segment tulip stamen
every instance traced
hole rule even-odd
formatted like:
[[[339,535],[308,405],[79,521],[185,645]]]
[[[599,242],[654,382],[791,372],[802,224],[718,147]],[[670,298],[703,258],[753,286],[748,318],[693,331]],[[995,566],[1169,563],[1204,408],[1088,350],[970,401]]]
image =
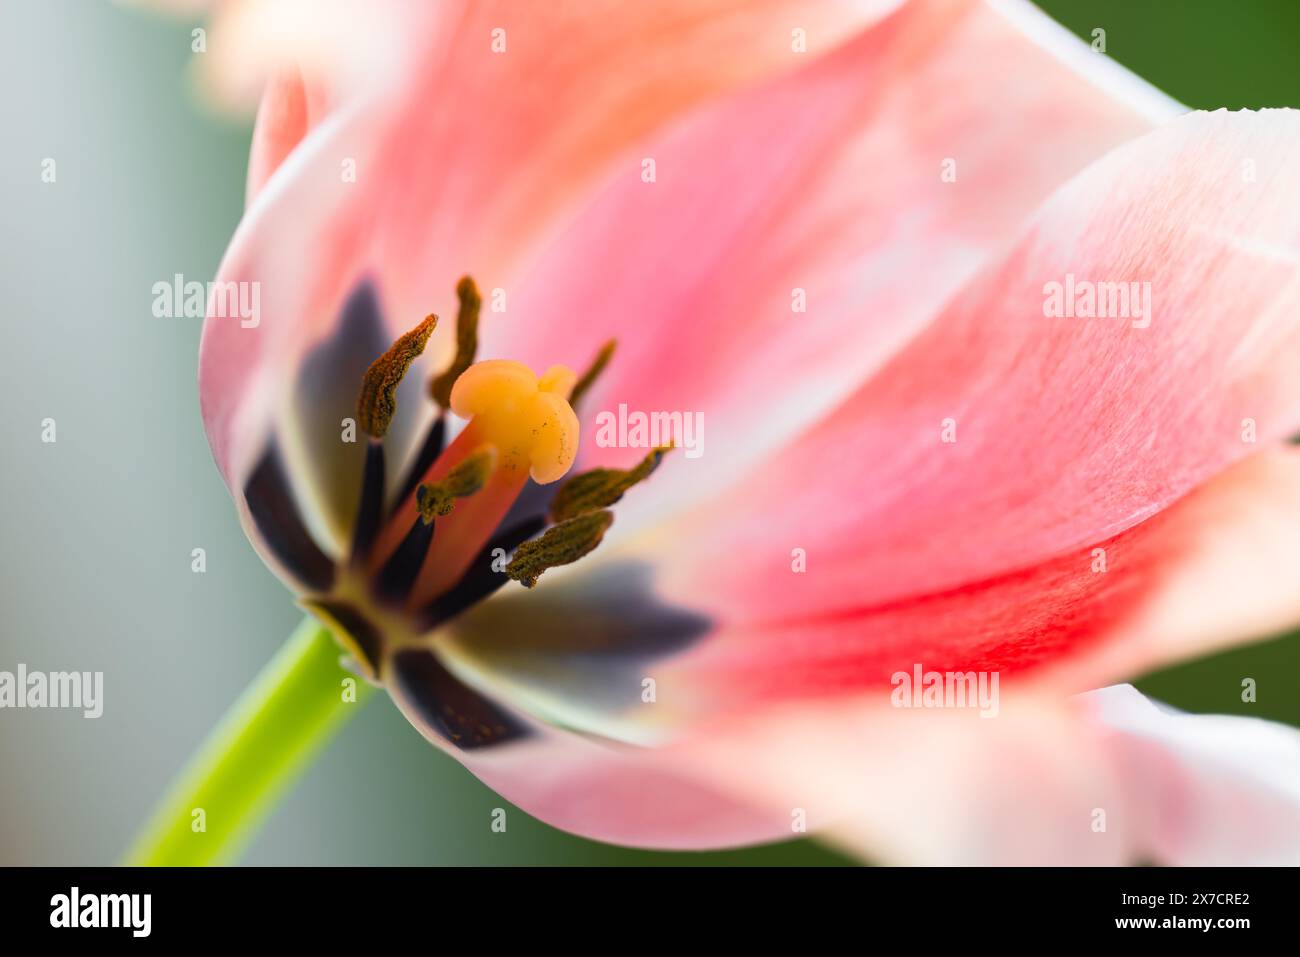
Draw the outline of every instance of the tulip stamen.
[[[446,432],[446,414],[438,414],[429,428],[415,458],[409,467],[391,507],[393,513],[410,496],[415,493],[421,480],[445,448]]]
[[[426,605],[417,616],[418,630],[427,632],[487,598],[512,579],[501,572],[500,558],[513,552],[526,540],[543,531],[547,524],[542,516],[534,516],[511,525],[503,525],[482,548],[460,580],[451,588]]]
[[[607,510],[598,510],[585,513],[553,526],[539,539],[523,542],[515,551],[514,556],[505,569],[506,575],[530,589],[535,586],[540,576],[548,569],[575,562],[596,548],[613,521],[613,513]]]
[[[363,430],[376,439],[384,437],[396,411],[396,390],[412,363],[423,351],[438,320],[436,315],[430,314],[416,327],[403,335],[381,356],[372,363],[365,374],[357,405],[357,421]]]
[[[577,381],[572,390],[569,401],[571,405],[576,406],[595,382],[611,360],[617,345],[617,340],[611,338],[600,349],[589,367]]]
[[[433,523],[424,521],[423,516],[417,516],[411,528],[398,546],[380,568],[374,580],[374,591],[380,597],[395,604],[403,603],[411,592],[433,540],[435,527]]]
[[[416,501],[422,520],[428,525],[437,516],[446,516],[453,510],[455,499],[467,497],[481,490],[487,482],[497,462],[497,451],[492,445],[484,444],[459,463],[441,480],[437,482],[420,484],[417,490]]]
[[[481,296],[472,278],[466,275],[458,282],[457,291],[459,306],[457,321],[457,351],[449,367],[430,382],[430,392],[434,400],[444,409],[450,407],[452,389],[457,379],[473,364],[478,348],[478,325],[482,303]]]
[[[653,449],[638,465],[630,469],[597,468],[576,475],[565,482],[551,503],[549,514],[553,522],[560,523],[587,512],[606,508],[618,502],[629,489],[648,478],[659,465],[664,455],[675,446],[671,444]]]
[[[393,518],[403,532],[417,515],[437,518],[438,534],[408,601],[411,608],[421,608],[458,583],[481,548],[505,520],[530,480],[541,485],[562,479],[576,456],[580,425],[567,400],[577,376],[564,366],[553,366],[539,377],[524,363],[498,359],[478,362],[462,373],[453,386],[450,399],[452,411],[468,422],[427,473],[422,484],[434,487],[405,501]],[[460,497],[449,515],[447,489],[437,486],[470,460],[469,471],[456,475],[456,482],[472,479],[464,491],[477,487],[470,498]],[[397,546],[397,528],[382,536],[383,555]],[[495,462],[477,455],[485,445],[495,450]]]
[[[382,442],[372,437],[368,442],[363,472],[361,496],[354,525],[351,556],[354,564],[361,562],[367,557],[380,528],[383,517],[383,501],[385,481],[385,456]]]

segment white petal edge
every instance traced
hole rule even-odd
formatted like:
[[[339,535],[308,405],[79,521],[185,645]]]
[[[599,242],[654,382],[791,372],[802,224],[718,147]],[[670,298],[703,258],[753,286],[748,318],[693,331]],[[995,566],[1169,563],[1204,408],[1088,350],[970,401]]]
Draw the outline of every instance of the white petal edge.
[[[986,4],[1002,15],[1014,26],[1041,47],[1051,52],[1066,66],[1096,86],[1109,97],[1129,105],[1152,123],[1158,124],[1189,111],[1187,107],[1162,92],[1103,53],[1097,52],[1089,45],[1028,0],[985,0]]]
[[[1117,685],[1079,696],[1102,733],[1104,745],[1123,788],[1128,806],[1143,817],[1133,831],[1142,851],[1159,864],[1213,866],[1241,865],[1272,866],[1300,864],[1300,729],[1261,719],[1233,716],[1188,714],[1153,701],[1131,685]],[[1224,674],[1224,685],[1237,687],[1244,676]]]

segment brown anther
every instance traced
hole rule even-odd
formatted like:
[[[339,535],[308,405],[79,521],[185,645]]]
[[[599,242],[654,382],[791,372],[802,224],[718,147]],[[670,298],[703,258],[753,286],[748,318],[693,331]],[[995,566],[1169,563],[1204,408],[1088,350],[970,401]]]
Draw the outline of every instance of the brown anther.
[[[444,409],[450,407],[450,394],[455,381],[474,361],[478,346],[477,333],[482,301],[476,285],[471,277],[465,276],[458,282],[457,291],[459,306],[457,321],[457,351],[449,367],[430,382],[430,392],[434,400]]]
[[[527,541],[519,545],[505,571],[509,577],[522,583],[525,587],[532,588],[543,573],[553,567],[570,564],[580,559],[598,546],[614,519],[613,512],[602,510],[589,512],[551,527],[538,539]]]
[[[357,422],[365,432],[375,438],[383,438],[396,411],[396,390],[413,361],[422,353],[438,320],[436,315],[430,314],[415,328],[401,336],[384,354],[374,361],[365,373],[357,405]]]
[[[570,405],[575,407],[603,371],[610,361],[616,349],[617,341],[612,338],[602,346],[592,363],[575,384],[569,396]]]
[[[567,480],[555,496],[550,507],[550,516],[553,522],[561,522],[593,510],[605,508],[618,502],[626,491],[651,475],[658,466],[664,455],[675,446],[671,445],[654,448],[640,463],[631,469],[596,468],[579,474]]]
[[[417,488],[416,501],[421,517],[426,525],[432,522],[435,517],[448,515],[453,509],[455,499],[469,496],[479,491],[486,483],[497,463],[497,451],[491,444],[484,444],[472,452],[461,462],[451,469],[440,482],[422,484]]]

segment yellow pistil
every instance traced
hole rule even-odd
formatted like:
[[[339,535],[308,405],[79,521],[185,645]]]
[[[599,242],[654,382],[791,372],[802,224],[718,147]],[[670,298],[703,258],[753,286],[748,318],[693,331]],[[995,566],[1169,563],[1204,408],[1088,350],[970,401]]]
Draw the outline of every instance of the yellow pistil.
[[[539,379],[524,363],[508,360],[487,360],[470,366],[456,381],[450,393],[450,406],[454,413],[473,422],[478,438],[497,448],[500,468],[507,471],[526,470],[537,483],[546,484],[560,479],[574,463],[579,439],[579,422],[567,399],[577,377],[565,366],[553,366]]]

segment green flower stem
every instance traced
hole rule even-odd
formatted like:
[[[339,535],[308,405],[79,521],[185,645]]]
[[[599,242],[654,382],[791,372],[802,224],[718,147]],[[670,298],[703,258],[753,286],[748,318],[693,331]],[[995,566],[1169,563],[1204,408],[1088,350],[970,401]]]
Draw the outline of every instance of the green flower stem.
[[[305,619],[220,721],[167,794],[125,858],[127,865],[170,866],[221,864],[231,861],[249,840],[262,820],[349,715],[356,713],[375,689],[339,666],[340,650],[328,631],[311,618]]]

